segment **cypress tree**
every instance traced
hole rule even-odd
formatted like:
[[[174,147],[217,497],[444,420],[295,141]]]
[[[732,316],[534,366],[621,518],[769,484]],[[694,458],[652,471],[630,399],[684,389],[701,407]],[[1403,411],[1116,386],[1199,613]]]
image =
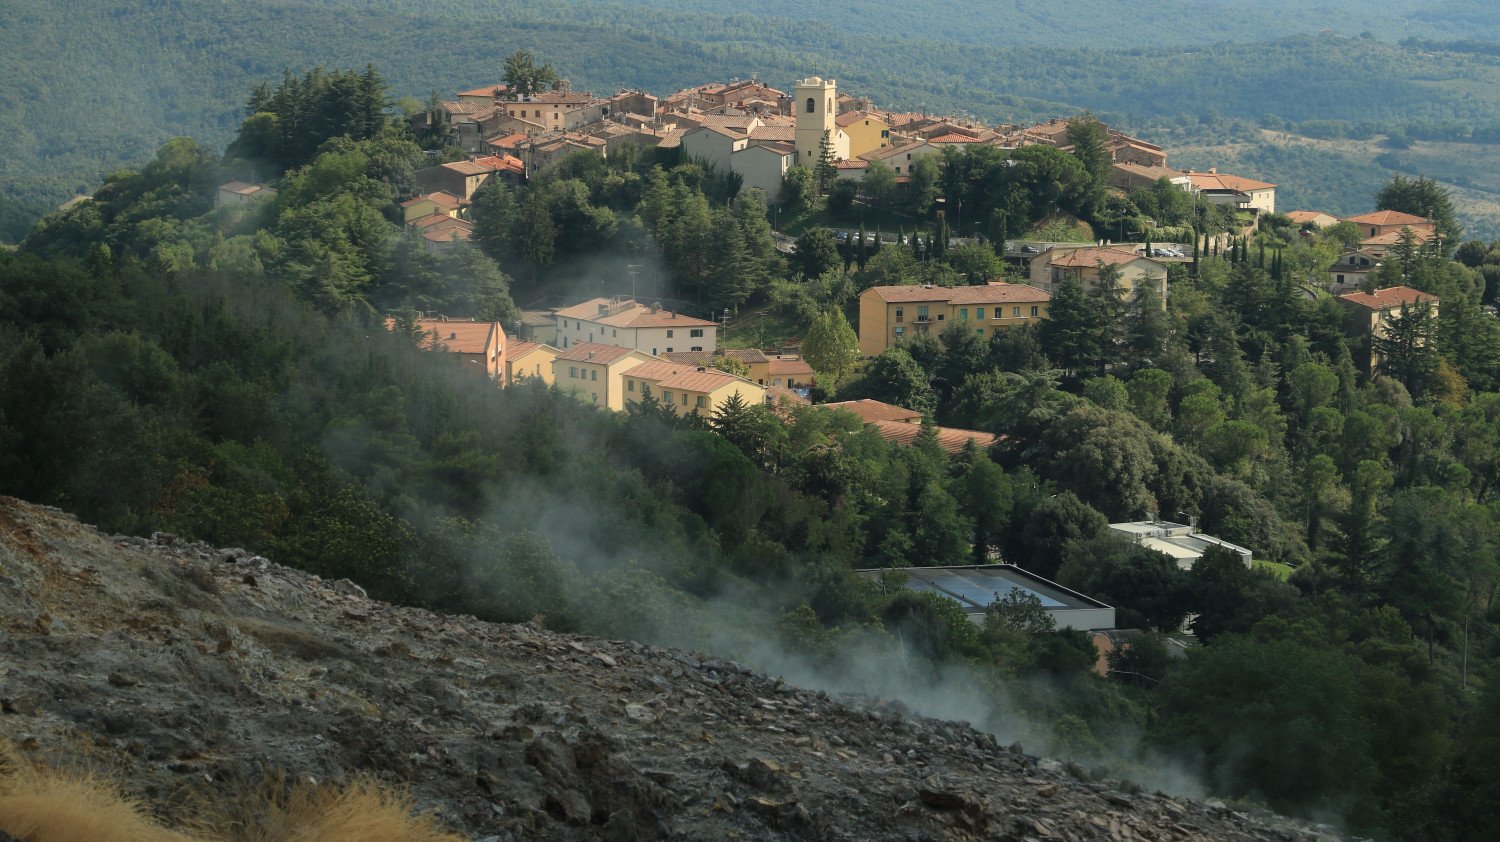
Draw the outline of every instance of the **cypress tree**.
[[[865,242],[866,232],[862,222],[858,231],[858,244],[855,253],[855,260],[858,266],[863,269],[867,258]]]
[[[1144,239],[1144,256],[1148,258],[1152,256],[1152,247],[1151,236],[1148,232]]]
[[[1200,255],[1200,238],[1196,230],[1192,231],[1193,246],[1191,266],[1191,276],[1196,278],[1198,274]]]
[[[1263,238],[1259,247],[1258,266],[1263,269],[1267,268],[1266,261],[1266,244]]]

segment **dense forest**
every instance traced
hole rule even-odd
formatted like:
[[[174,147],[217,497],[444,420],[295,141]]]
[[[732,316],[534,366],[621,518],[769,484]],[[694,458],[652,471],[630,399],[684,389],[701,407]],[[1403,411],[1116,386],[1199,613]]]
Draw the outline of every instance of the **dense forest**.
[[[383,79],[373,68],[293,75],[247,99],[257,108],[224,157],[185,137],[167,142],[141,170],[113,174],[92,200],[46,218],[0,266],[0,492],[64,507],[112,532],[168,531],[255,550],[329,577],[351,577],[382,598],[512,622],[542,614],[550,627],[704,647],[831,687],[895,695],[922,709],[967,718],[1088,766],[1323,819],[1387,839],[1490,839],[1500,803],[1500,326],[1479,309],[1500,290],[1500,243],[1400,245],[1379,278],[1441,295],[1440,314],[1414,310],[1378,348],[1347,337],[1337,303],[1299,287],[1358,233],[1343,225],[1314,236],[1273,215],[1252,241],[1198,241],[1214,223],[1148,189],[1121,205],[1104,202],[1088,121],[1076,122],[1076,152],[1036,151],[1008,166],[985,151],[945,155],[927,189],[983,206],[1001,231],[1061,211],[1101,225],[1121,213],[1187,228],[1197,259],[1171,271],[1168,310],[1124,299],[1110,274],[1091,292],[1065,282],[1043,327],[981,338],[957,328],[857,361],[846,313],[857,291],[874,283],[975,283],[1005,271],[986,243],[952,244],[940,222],[912,245],[840,252],[828,232],[809,229],[792,261],[771,250],[765,202],[666,154],[570,159],[520,188],[486,187],[473,207],[477,248],[433,256],[400,232],[397,210],[424,150],[385,114]],[[627,414],[604,412],[532,381],[502,390],[379,319],[425,308],[515,321],[514,296],[560,290],[582,266],[655,259],[672,294],[707,307],[750,305],[784,310],[805,324],[822,396],[872,397],[919,409],[938,422],[1006,434],[994,451],[943,452],[930,426],[911,448],[889,444],[851,415],[810,408],[731,405],[713,418],[679,418],[646,401]],[[947,600],[856,577],[853,568],[964,563],[996,555],[1120,606],[1120,623],[1151,631],[1100,677],[1085,636],[1055,629],[1035,602],[1000,600],[978,626]],[[1197,517],[1206,531],[1255,549],[1258,567],[1212,552],[1186,573],[1166,557],[1109,537],[1105,524],[1151,510]],[[1452,205],[1433,182],[1396,180],[1370,202],[1433,216],[1452,232]],[[214,210],[214,185],[249,172],[268,173],[280,189],[274,200]],[[1189,617],[1200,646],[1178,661],[1159,640]],[[809,214],[833,199],[837,182],[791,193]],[[274,113],[296,116],[274,137],[262,129]]]
[[[397,90],[424,101],[428,92],[460,90],[498,76],[502,56],[518,47],[530,48],[569,68],[576,86],[606,92],[623,85],[665,92],[698,82],[755,73],[781,86],[813,69],[888,107],[972,114],[988,121],[1045,119],[1089,108],[1112,122],[1179,123],[1226,118],[1345,123],[1433,133],[1464,125],[1488,138],[1500,124],[1500,60],[1465,43],[1448,52],[1436,38],[1485,36],[1483,5],[1473,2],[1380,4],[1376,13],[1385,22],[1339,28],[1339,32],[1420,35],[1430,40],[1401,46],[1369,38],[1286,30],[1284,22],[1307,18],[1305,7],[1290,15],[1283,1],[1216,15],[1201,10],[1140,15],[1100,1],[1087,7],[1015,2],[1015,10],[967,14],[948,6],[923,16],[904,4],[809,20],[783,3],[664,9],[596,2],[542,2],[516,6],[458,0],[425,3],[306,0],[219,5],[91,0],[66,7],[26,0],[0,28],[0,53],[8,61],[0,88],[0,127],[11,141],[0,167],[0,240],[16,241],[35,217],[76,194],[91,192],[115,167],[138,166],[173,135],[191,135],[216,148],[229,140],[238,124],[243,90],[287,67],[380,60]],[[1372,4],[1347,0],[1321,5],[1319,20],[1370,17]],[[357,31],[345,25],[351,12],[360,15]],[[976,21],[995,21],[993,38]]]

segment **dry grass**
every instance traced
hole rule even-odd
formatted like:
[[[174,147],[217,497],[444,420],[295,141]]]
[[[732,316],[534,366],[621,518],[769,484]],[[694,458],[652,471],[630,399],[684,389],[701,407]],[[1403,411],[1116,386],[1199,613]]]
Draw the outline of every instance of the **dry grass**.
[[[113,782],[88,773],[63,771],[30,763],[9,746],[0,746],[0,829],[27,842],[193,842],[192,838],[167,830],[151,819],[139,801],[126,797]]]
[[[113,781],[92,774],[59,770],[24,759],[12,746],[0,744],[0,830],[26,842],[464,842],[464,838],[445,832],[431,816],[413,815],[410,797],[364,778],[339,788],[320,786],[307,782],[288,785],[282,778],[268,778],[260,784],[232,795],[203,791],[189,798],[178,823],[190,832],[173,831],[154,820],[141,802],[126,795]]]

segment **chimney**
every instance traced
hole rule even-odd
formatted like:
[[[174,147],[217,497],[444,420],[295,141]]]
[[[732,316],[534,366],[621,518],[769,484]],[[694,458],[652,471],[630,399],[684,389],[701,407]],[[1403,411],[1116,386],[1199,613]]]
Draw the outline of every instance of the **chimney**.
[[[673,319],[677,318],[677,314],[673,311],[669,311],[669,317]]]
[[[589,360],[592,360],[594,356],[594,352],[592,351],[588,351],[587,353],[587,357],[585,357]]]
[[[449,340],[456,340],[456,332],[450,332]]]

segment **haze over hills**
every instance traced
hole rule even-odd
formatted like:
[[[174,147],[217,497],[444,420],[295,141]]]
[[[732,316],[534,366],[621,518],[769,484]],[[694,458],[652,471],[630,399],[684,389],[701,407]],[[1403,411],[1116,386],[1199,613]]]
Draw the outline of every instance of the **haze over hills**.
[[[396,91],[418,97],[498,78],[502,56],[522,46],[553,62],[581,88],[605,91],[628,85],[662,91],[752,72],[779,83],[814,70],[890,107],[968,113],[989,121],[1043,119],[1087,108],[1123,125],[1173,125],[1221,119],[1373,122],[1382,126],[1427,125],[1500,126],[1500,57],[1476,52],[1436,52],[1374,40],[1381,37],[1500,38],[1500,23],[1477,2],[1424,3],[1335,0],[1310,7],[1277,0],[1246,9],[1225,4],[1154,3],[1147,14],[1135,4],[1096,2],[1059,7],[1044,3],[864,4],[859,11],[770,0],[754,4],[543,1],[524,5],[445,0],[420,4],[406,0],[302,0],[222,4],[87,0],[66,7],[24,0],[0,27],[0,53],[9,57],[0,90],[0,127],[13,142],[0,164],[0,240],[19,237],[29,219],[76,193],[89,192],[111,169],[141,161],[171,136],[190,135],[221,145],[241,119],[243,91],[289,67],[378,65]],[[1341,172],[1328,189],[1307,191],[1307,203],[1346,206],[1368,198],[1382,181],[1342,154],[1330,159]],[[1447,158],[1408,165],[1441,176]],[[1245,174],[1281,182],[1287,178],[1253,164]]]

